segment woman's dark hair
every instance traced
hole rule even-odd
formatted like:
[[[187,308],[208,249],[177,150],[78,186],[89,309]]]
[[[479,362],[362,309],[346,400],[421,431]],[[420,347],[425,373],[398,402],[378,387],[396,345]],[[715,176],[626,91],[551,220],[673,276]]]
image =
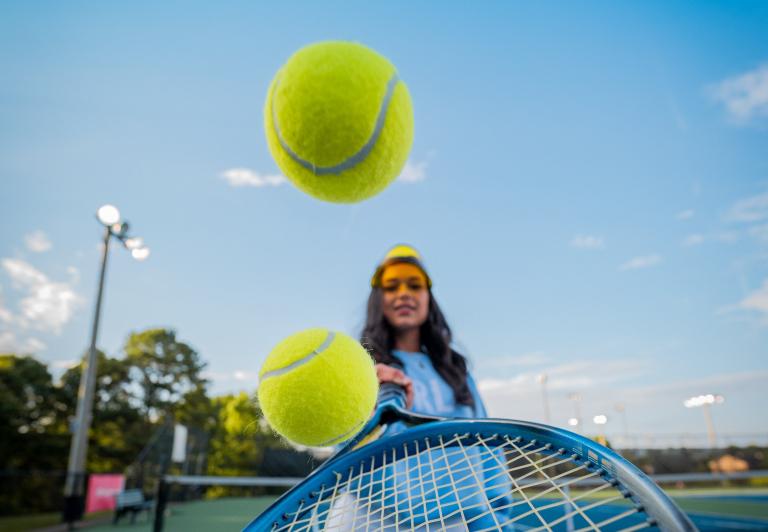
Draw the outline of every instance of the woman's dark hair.
[[[423,349],[430,358],[435,369],[452,389],[457,403],[474,406],[474,400],[467,382],[467,363],[463,356],[451,348],[452,333],[438,304],[430,290],[428,317],[420,329],[420,339]],[[384,315],[382,301],[383,295],[380,287],[373,287],[368,299],[366,321],[361,336],[361,342],[372,355],[376,363],[403,366],[402,362],[392,353],[395,342],[395,331]]]

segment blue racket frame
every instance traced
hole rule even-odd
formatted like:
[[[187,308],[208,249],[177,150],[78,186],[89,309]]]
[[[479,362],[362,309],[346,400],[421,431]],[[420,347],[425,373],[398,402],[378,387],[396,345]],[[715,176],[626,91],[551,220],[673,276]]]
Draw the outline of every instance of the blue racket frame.
[[[402,409],[402,395],[396,392],[390,395],[383,390],[385,398],[380,402],[380,406],[361,432],[319,468],[285,494],[243,529],[247,532],[259,532],[286,525],[293,520],[285,512],[299,508],[303,500],[312,498],[312,493],[319,491],[324,484],[331,485],[336,481],[337,473],[354,467],[366,471],[381,465],[380,458],[386,450],[388,456],[394,455],[398,458],[416,451],[417,442],[439,442],[440,438],[449,439],[454,434],[485,435],[499,434],[499,439],[505,436],[522,439],[520,444],[535,441],[537,445],[547,446],[552,454],[571,455],[575,462],[583,461],[585,467],[596,471],[603,478],[617,487],[625,497],[633,501],[639,511],[644,511],[654,525],[664,531],[693,531],[697,530],[686,514],[642,471],[612,450],[576,433],[533,422],[498,419],[447,419],[416,414]],[[399,420],[416,425],[402,432],[386,437],[386,428]],[[378,427],[383,429],[382,437],[360,446]]]

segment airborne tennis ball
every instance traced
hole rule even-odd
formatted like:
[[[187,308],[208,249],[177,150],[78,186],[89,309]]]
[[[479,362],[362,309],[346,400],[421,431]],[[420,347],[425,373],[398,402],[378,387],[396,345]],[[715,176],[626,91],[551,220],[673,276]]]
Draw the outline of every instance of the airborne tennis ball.
[[[331,202],[348,203],[364,200],[377,194],[399,175],[408,157],[413,139],[413,111],[408,89],[389,60],[367,47],[353,42],[330,41],[312,44],[296,52],[277,73],[269,88],[264,111],[265,130],[270,152],[283,173],[301,190],[317,198]]]
[[[359,343],[347,335],[320,328],[313,328],[291,335],[280,342],[268,356],[259,373],[258,399],[265,418],[275,431],[293,442],[308,446],[328,446],[347,440],[361,430],[375,406],[378,392],[378,381],[371,357]]]

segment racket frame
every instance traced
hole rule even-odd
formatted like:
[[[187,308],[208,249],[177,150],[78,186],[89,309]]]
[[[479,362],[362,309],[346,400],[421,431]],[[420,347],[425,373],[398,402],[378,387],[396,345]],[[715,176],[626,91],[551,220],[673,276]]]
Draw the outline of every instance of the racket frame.
[[[293,519],[286,512],[287,507],[293,510],[301,507],[310,494],[320,490],[323,485],[334,485],[339,472],[347,472],[374,457],[373,465],[384,451],[412,446],[414,442],[437,441],[439,436],[449,436],[457,434],[509,434],[513,428],[515,438],[519,437],[526,443],[534,440],[537,444],[549,447],[550,452],[571,456],[574,461],[583,463],[585,467],[595,471],[608,482],[614,485],[625,498],[631,499],[639,511],[644,511],[654,524],[664,531],[697,531],[690,520],[650,477],[614,451],[583,436],[566,430],[533,422],[501,419],[449,419],[413,413],[403,408],[402,394],[394,393],[388,397],[383,389],[384,396],[377,409],[362,431],[298,485],[287,492],[247,526],[244,531],[259,531],[287,525]],[[386,437],[387,428],[398,421],[413,425],[408,430]]]

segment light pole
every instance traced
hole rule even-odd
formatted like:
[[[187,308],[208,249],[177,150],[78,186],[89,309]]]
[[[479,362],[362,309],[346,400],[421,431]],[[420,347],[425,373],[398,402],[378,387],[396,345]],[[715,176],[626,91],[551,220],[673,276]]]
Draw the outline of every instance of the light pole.
[[[85,496],[85,466],[88,443],[88,434],[91,424],[93,403],[97,372],[97,340],[106,268],[111,238],[115,237],[129,250],[135,259],[144,261],[149,255],[149,250],[140,239],[128,237],[129,223],[120,220],[120,214],[117,208],[111,205],[104,205],[98,209],[96,217],[105,229],[104,233],[97,293],[92,325],[90,346],[82,366],[75,419],[72,424],[72,437],[64,493],[65,497],[64,520],[71,525],[83,515]]]
[[[544,409],[544,413],[545,423],[550,424],[550,411],[548,398],[546,385],[548,377],[543,373],[537,376],[537,380],[541,385],[543,405]]]
[[[710,447],[716,447],[717,440],[711,413],[710,406],[714,404],[721,404],[726,400],[722,395],[714,394],[704,394],[686,399],[683,403],[686,408],[702,407],[705,419]]]
[[[569,400],[573,401],[574,405],[575,417],[569,420],[569,425],[575,427],[580,434],[582,431],[582,424],[580,408],[580,402],[582,398],[580,394],[576,392],[574,392],[567,395]],[[571,423],[571,420],[575,420],[575,423]]]

